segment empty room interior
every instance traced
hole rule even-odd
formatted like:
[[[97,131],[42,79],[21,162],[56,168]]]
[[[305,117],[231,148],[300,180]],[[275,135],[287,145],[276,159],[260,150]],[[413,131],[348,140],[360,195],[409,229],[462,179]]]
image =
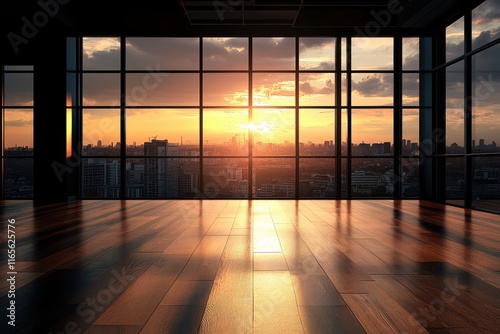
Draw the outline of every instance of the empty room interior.
[[[500,0],[267,0],[197,0],[113,2],[68,0],[5,1],[1,5],[1,88],[0,267],[1,333],[267,333],[467,333],[500,333]]]

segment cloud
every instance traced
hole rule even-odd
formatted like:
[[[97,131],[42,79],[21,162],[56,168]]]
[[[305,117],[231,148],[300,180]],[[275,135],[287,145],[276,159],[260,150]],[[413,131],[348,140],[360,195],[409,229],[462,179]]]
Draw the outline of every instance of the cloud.
[[[331,79],[327,79],[322,88],[312,86],[310,82],[308,81],[304,82],[300,84],[300,91],[301,95],[323,95],[332,94],[334,91],[334,84]]]
[[[358,81],[353,80],[352,87],[353,91],[357,91],[361,96],[368,97],[387,97],[393,95],[393,86],[392,75],[384,74],[369,74]]]
[[[248,38],[203,38],[203,53],[204,69],[223,69],[227,70],[246,69],[248,68]]]
[[[299,48],[302,50],[306,48],[316,48],[333,47],[335,44],[335,39],[330,37],[331,38],[325,37],[327,38],[317,37],[318,38],[312,37],[301,37],[303,38],[299,38]]]

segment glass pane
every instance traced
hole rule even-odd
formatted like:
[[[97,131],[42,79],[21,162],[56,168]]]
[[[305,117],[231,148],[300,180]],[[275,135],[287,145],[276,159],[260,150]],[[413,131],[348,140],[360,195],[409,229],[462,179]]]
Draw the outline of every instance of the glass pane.
[[[472,189],[473,207],[487,210],[500,211],[500,157],[480,157],[474,158],[473,163],[474,172],[473,179],[473,185]]]
[[[341,105],[343,106],[347,106],[348,96],[348,85],[347,74],[342,74],[341,83]]]
[[[450,25],[446,29],[446,61],[449,61],[463,55],[465,50],[464,45],[464,18],[462,17]]]
[[[127,181],[126,198],[183,198],[190,199],[197,198],[199,181],[199,158],[188,158],[178,159],[174,158],[164,159],[149,159],[131,158],[126,160],[126,177]],[[162,184],[162,189],[154,185],[155,178],[161,180]],[[177,180],[173,179],[177,176]]]
[[[12,110],[4,110],[4,143],[5,155],[33,155],[33,110],[29,109],[14,109]]]
[[[126,93],[126,102],[128,106],[199,106],[199,74],[195,73],[148,73],[146,74],[132,73],[127,74],[126,83],[127,88]]]
[[[348,190],[349,190],[347,181],[348,179],[348,175],[350,172],[348,169],[348,164],[347,166],[348,159],[344,158],[343,158],[341,162],[341,197],[343,198],[347,198],[348,196]]]
[[[133,109],[129,108],[126,112],[127,155],[149,155],[148,146],[154,139],[160,142],[166,141],[168,148],[168,154],[187,156],[195,156],[199,155],[199,109]],[[165,155],[162,152],[157,155]]]
[[[248,70],[248,38],[203,38],[203,70]]]
[[[419,106],[419,73],[411,73],[409,74],[403,74],[403,105],[408,106]]]
[[[301,106],[331,106],[335,105],[335,78],[334,74],[326,73],[301,73],[299,85],[300,89],[299,96],[299,102]]]
[[[248,113],[247,109],[231,109],[217,110],[205,109],[203,115],[203,140],[204,138],[203,155],[208,156],[241,155],[248,155],[248,136],[249,126]]]
[[[83,39],[82,62],[83,70],[120,70],[120,38],[84,37]]]
[[[295,109],[253,109],[252,121],[249,127],[253,137],[253,154],[262,156],[291,155],[295,155]]]
[[[341,38],[341,67],[343,71],[347,70],[347,43],[346,38]]]
[[[8,158],[3,160],[4,162],[4,194],[5,198],[29,198],[33,197],[33,158]]]
[[[248,198],[249,184],[248,158],[205,158],[203,167],[204,193],[207,198]]]
[[[447,153],[463,153],[464,152],[464,62],[460,61],[446,69],[446,149]]]
[[[419,109],[403,109],[403,126],[402,155],[419,155],[419,116],[420,114]]]
[[[295,75],[292,73],[253,73],[253,106],[295,106]]]
[[[303,38],[299,38],[299,70],[335,70],[335,38],[311,38],[305,37]]]
[[[394,52],[393,45],[393,38],[352,38],[351,50],[352,58],[352,70],[393,70],[393,56]]]
[[[352,155],[356,156],[369,156],[392,155],[393,126],[393,109],[354,109],[352,112]]]
[[[82,184],[83,190],[81,195],[85,198],[120,198],[120,163],[119,159],[89,158],[83,158],[82,169]]]
[[[295,70],[295,38],[286,38],[278,37],[276,38],[253,38],[253,70]]]
[[[464,206],[463,198],[464,199],[465,182],[464,161],[465,161],[463,157],[451,157],[445,159],[446,163],[445,172],[446,170],[446,201],[451,204],[459,205]]]
[[[127,70],[185,70],[199,70],[199,38],[155,38],[157,37],[147,38],[142,37],[138,38],[126,38],[126,64]]]
[[[473,94],[472,105],[472,126],[473,152],[500,152],[500,93],[500,70],[498,67],[498,56],[500,52],[500,43],[494,46],[473,56],[473,71],[472,90]]]
[[[34,66],[28,65],[15,65],[9,66],[11,65],[7,65],[3,67],[4,71],[32,71],[34,70]]]
[[[342,142],[341,144],[342,156],[347,156],[348,154],[348,110],[346,109],[342,109],[342,113],[341,117],[342,121],[341,128],[341,137]]]
[[[500,0],[487,0],[472,11],[472,46],[474,49],[484,45],[500,37],[499,33],[500,29]]]
[[[299,131],[299,138],[300,142],[299,147],[299,154],[309,156],[321,156],[326,155],[331,156],[335,155],[335,123],[335,109],[300,109],[299,122],[300,126]]]
[[[33,73],[4,73],[4,106],[33,106]]]
[[[82,102],[84,106],[120,106],[120,74],[100,73],[83,73],[82,94]]]
[[[352,74],[352,104],[356,106],[391,106],[394,104],[393,99],[393,91],[394,87],[393,78],[393,74],[385,73],[374,73],[368,74],[365,73],[361,74]]]
[[[82,135],[83,139],[83,155],[104,156],[120,155],[120,109],[85,109],[82,111],[83,117],[83,131]]]
[[[319,158],[307,158],[299,160],[299,197],[304,198],[331,198],[335,197],[335,159]]]
[[[420,66],[419,65],[419,38],[402,38],[403,46],[403,70],[419,70]]]
[[[260,158],[253,158],[253,169],[254,175],[252,189],[252,194],[254,198],[293,198],[295,195],[295,159],[285,158]]]
[[[204,106],[248,106],[248,74],[244,73],[205,73],[203,76],[203,102]]]
[[[420,160],[419,155],[411,158],[405,158],[401,159],[402,171],[403,174],[401,179],[402,181],[402,194],[403,198],[419,198],[420,179],[419,174]]]
[[[393,196],[394,188],[394,172],[393,159],[365,159],[367,158],[359,159],[352,158],[352,165],[351,179],[352,185],[352,197],[389,197]]]

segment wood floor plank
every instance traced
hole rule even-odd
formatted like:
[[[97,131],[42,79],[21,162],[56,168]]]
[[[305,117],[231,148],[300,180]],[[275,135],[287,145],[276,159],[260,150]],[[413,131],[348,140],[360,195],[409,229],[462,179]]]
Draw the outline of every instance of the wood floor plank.
[[[200,333],[252,333],[253,327],[253,288],[251,238],[250,236],[230,236],[226,244],[213,285],[202,320],[200,328]]]
[[[285,271],[256,271],[254,274],[254,333],[304,333],[301,321],[291,278],[289,273]]]
[[[144,325],[151,316],[164,297],[187,262],[189,257],[185,255],[162,254],[157,261],[154,262],[147,271],[143,274],[110,306],[106,310],[95,322],[95,324]]]
[[[500,227],[498,215],[419,200],[271,200],[243,200],[212,199],[204,200],[88,200],[39,206],[24,200],[0,201],[0,211],[16,220],[16,311],[18,315],[15,332],[52,333],[68,332],[103,333],[161,333],[165,332],[224,333],[466,333],[497,333],[500,322]],[[4,281],[0,286],[0,304],[6,305],[8,285]],[[14,333],[5,321],[0,326],[0,333]],[[7,272],[7,262],[0,263],[0,271]],[[6,234],[4,223],[0,229]]]

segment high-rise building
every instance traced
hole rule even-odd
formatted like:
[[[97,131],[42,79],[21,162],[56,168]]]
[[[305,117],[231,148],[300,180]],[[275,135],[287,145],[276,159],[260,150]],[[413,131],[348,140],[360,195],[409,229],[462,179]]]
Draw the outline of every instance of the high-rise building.
[[[178,155],[178,145],[168,143],[168,140],[161,140],[153,139],[149,142],[145,142],[144,145],[145,164],[144,179],[145,185],[144,196],[154,198],[173,198],[178,197],[179,193],[178,170],[178,163],[177,158],[170,158]]]

